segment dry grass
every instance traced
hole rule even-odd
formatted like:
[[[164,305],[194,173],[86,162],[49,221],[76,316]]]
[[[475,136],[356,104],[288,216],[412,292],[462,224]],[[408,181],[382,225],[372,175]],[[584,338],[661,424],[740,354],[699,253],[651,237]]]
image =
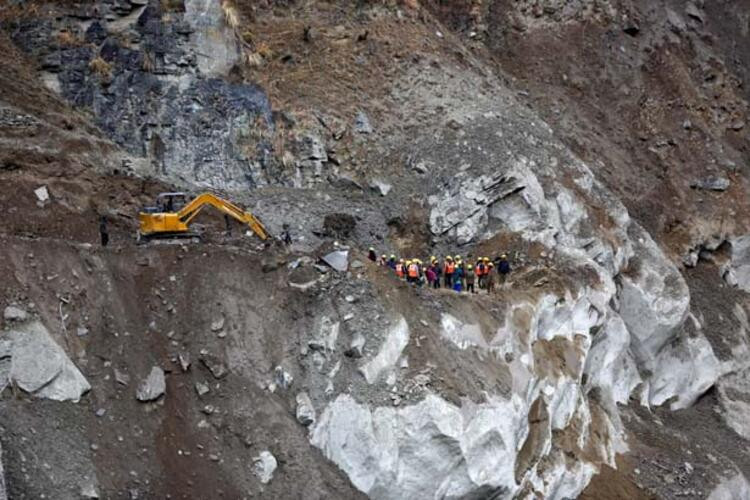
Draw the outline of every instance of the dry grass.
[[[247,49],[243,51],[243,59],[246,64],[251,67],[260,67],[263,63],[263,59],[261,55],[251,50]]]
[[[254,40],[254,36],[253,32],[249,30],[245,30],[242,34],[241,37],[242,41],[247,44],[252,44]]]
[[[161,7],[163,12],[185,12],[184,0],[161,0]]]
[[[63,30],[57,33],[56,38],[57,43],[61,46],[68,47],[78,46],[82,44],[82,40],[73,33],[67,30]]]
[[[241,17],[239,12],[237,8],[231,0],[222,0],[221,4],[221,8],[223,12],[225,21],[229,27],[236,31],[240,25]]]
[[[99,76],[103,79],[107,80],[111,78],[112,74],[112,65],[99,56],[91,60],[89,67],[93,73]]]
[[[20,18],[35,17],[39,15],[39,7],[38,2],[32,1],[15,3],[11,5],[6,1],[0,1],[0,21],[12,21]]]
[[[433,53],[443,51],[442,42],[433,35],[433,31],[418,22],[405,23],[398,20],[395,14],[373,18],[364,23],[350,24],[341,23],[341,19],[353,14],[354,7],[350,4],[332,4],[320,3],[314,8],[298,7],[289,15],[281,17],[268,13],[256,14],[257,20],[246,27],[253,32],[255,38],[254,53],[264,44],[269,47],[272,55],[288,54],[292,56],[291,62],[283,57],[268,57],[268,51],[261,71],[254,71],[246,77],[264,86],[276,107],[303,108],[315,107],[336,109],[343,114],[354,114],[353,104],[364,100],[382,103],[381,98],[387,99],[390,80],[400,74],[410,54]],[[306,42],[303,37],[306,26],[310,26],[317,32],[312,42]],[[358,41],[358,36],[365,31],[370,32],[366,42]]]
[[[256,53],[262,57],[267,60],[273,58],[273,52],[269,45],[264,42],[260,42],[256,48]]]
[[[153,55],[149,51],[143,50],[143,57],[141,66],[143,71],[151,73],[155,68],[155,64]]]
[[[248,29],[241,29],[243,22],[243,16],[235,4],[232,0],[221,0],[221,6],[227,26],[233,30],[236,39],[242,49],[243,61],[248,67],[256,68],[261,66],[273,57],[274,52],[268,44],[264,42],[256,43],[256,37],[252,30]]]

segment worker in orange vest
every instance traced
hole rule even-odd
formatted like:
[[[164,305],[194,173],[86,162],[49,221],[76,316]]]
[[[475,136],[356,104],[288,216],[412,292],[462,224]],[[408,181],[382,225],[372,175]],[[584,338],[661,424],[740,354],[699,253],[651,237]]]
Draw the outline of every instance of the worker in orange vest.
[[[475,271],[477,277],[479,289],[483,289],[485,286],[485,281],[484,277],[486,268],[486,266],[482,257],[479,257],[476,262]]]
[[[447,256],[445,259],[444,268],[444,284],[445,288],[451,289],[453,285],[452,280],[455,269],[455,265],[451,256]]]
[[[407,280],[411,283],[417,283],[419,276],[419,266],[416,260],[412,260],[409,264],[407,270],[408,274],[408,278]]]
[[[400,259],[398,263],[396,263],[395,270],[397,276],[401,279],[404,277],[405,273],[405,266],[404,259]]]

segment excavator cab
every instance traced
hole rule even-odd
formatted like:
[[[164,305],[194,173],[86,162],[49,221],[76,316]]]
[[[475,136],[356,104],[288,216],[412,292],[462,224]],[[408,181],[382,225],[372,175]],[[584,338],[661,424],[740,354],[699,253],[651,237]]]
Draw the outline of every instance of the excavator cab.
[[[188,203],[186,193],[178,192],[160,193],[157,197],[155,206],[143,208],[139,214],[139,230],[137,236],[138,242],[155,237],[166,238],[183,237],[198,237],[189,231],[189,224],[198,214],[204,206],[209,205],[249,226],[254,233],[263,240],[268,239],[269,235],[262,223],[253,215],[228,201],[209,193],[203,193]]]
[[[161,193],[157,195],[156,200],[153,206],[146,206],[142,208],[141,212],[150,214],[161,213],[168,213],[177,212],[185,206],[187,198],[186,194],[182,192],[169,192],[165,193]]]
[[[168,193],[161,193],[157,196],[156,205],[158,207],[162,207],[161,211],[169,213],[173,212],[177,212],[183,208],[186,204],[187,200],[186,194],[182,192],[170,192]]]

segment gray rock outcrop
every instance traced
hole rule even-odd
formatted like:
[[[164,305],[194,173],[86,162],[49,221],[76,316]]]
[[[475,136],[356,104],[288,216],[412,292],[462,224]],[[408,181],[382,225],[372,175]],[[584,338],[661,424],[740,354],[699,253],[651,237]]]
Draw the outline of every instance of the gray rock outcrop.
[[[225,76],[229,71],[240,59],[240,53],[239,46],[235,38],[234,30],[228,24],[221,6],[221,2],[210,0],[186,0],[184,4],[185,8],[185,18],[192,28],[190,35],[190,45],[196,56],[197,67],[201,74],[209,76]]]
[[[126,2],[102,2],[89,11],[84,43],[71,47],[47,44],[46,40],[58,31],[72,29],[80,22],[74,17],[59,16],[54,23],[27,26],[21,22],[14,41],[25,50],[43,60],[43,77],[50,87],[75,106],[92,110],[98,125],[111,139],[134,156],[148,160],[145,174],[181,179],[191,184],[218,189],[244,189],[280,179],[268,168],[270,144],[259,136],[273,128],[270,104],[265,93],[255,85],[229,83],[223,78],[241,56],[234,29],[226,23],[221,1],[187,0],[183,9],[171,9],[169,2],[149,2],[139,6]],[[123,41],[137,38],[136,46]]]

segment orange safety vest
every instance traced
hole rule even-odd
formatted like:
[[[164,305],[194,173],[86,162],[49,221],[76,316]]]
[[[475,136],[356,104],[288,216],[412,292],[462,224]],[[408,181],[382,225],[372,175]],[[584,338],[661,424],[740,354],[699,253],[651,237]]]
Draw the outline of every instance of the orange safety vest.
[[[404,274],[403,269],[403,265],[399,263],[397,264],[396,265],[395,270],[398,277],[403,277]]]
[[[445,264],[445,273],[448,274],[453,274],[455,269],[455,264],[451,262],[449,262]]]
[[[408,269],[408,273],[409,277],[415,278],[418,277],[418,268],[417,264],[411,264]]]
[[[485,273],[486,268],[484,264],[479,264],[477,267],[477,275],[480,276],[484,275]]]

